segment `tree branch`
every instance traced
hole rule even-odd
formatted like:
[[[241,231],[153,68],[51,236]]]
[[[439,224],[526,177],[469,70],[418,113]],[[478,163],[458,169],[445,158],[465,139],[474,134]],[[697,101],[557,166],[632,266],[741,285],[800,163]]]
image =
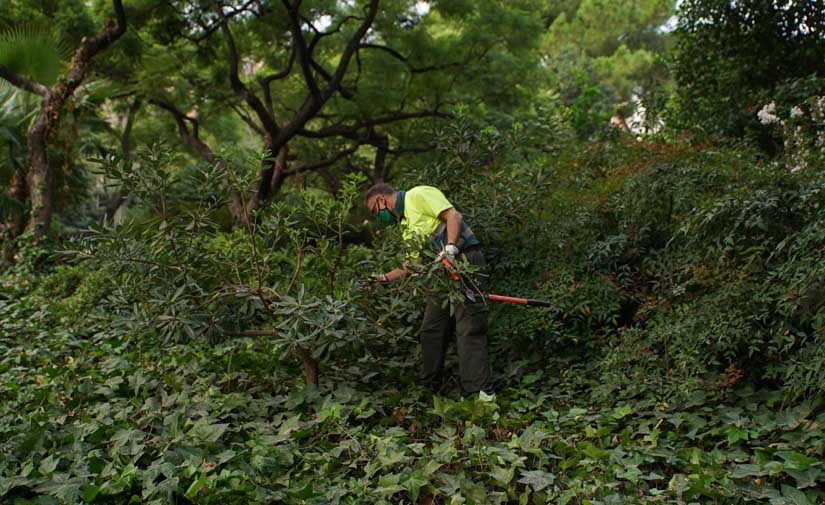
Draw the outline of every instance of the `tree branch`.
[[[131,160],[131,133],[135,117],[137,112],[141,106],[141,98],[138,96],[129,106],[125,125],[121,137],[121,142],[124,158],[127,162]]]
[[[447,118],[453,118],[451,114],[446,113],[435,110],[423,110],[425,111],[405,112],[398,112],[389,114],[375,118],[368,118],[358,121],[351,125],[346,125],[341,123],[325,126],[318,130],[313,130],[301,129],[298,133],[302,136],[310,138],[326,138],[334,136],[345,136],[353,134],[359,130],[365,128],[370,128],[375,126],[409,119],[430,117]]]
[[[197,119],[187,116],[170,102],[160,99],[152,99],[151,103],[169,112],[176,122],[180,136],[185,143],[194,149],[211,164],[217,167],[223,173],[224,185],[228,199],[230,212],[238,222],[246,224],[247,217],[244,211],[243,198],[237,189],[232,184],[229,173],[223,160],[215,154],[209,146],[199,138],[198,123]],[[192,124],[192,132],[188,128],[187,123]]]
[[[339,87],[351,59],[361,39],[365,34],[377,15],[379,0],[370,0],[367,15],[349,41],[342,55],[332,79],[321,93],[320,101],[312,98],[311,93],[304,102],[296,115],[273,138],[272,145],[273,149],[278,149],[285,144],[304,127],[306,123],[318,113],[325,103]],[[288,1],[284,0],[289,8],[293,7]],[[297,4],[294,8],[297,11]]]
[[[293,36],[294,44],[297,49],[301,70],[313,101],[320,102],[321,100],[320,90],[312,72],[312,57],[300,26],[300,16],[298,11],[300,2],[294,5],[288,0],[282,0],[287,10],[289,23],[289,29]]]
[[[342,55],[332,79],[328,85],[325,94],[329,96],[338,88],[345,74],[351,59],[355,53],[362,39],[375,19],[378,10],[379,0],[370,0],[365,18],[350,40]]]
[[[215,3],[215,7],[219,17],[221,30],[228,49],[230,70],[229,75],[230,81],[233,91],[240,96],[242,96],[258,116],[265,130],[274,136],[279,130],[279,128],[269,111],[256,95],[247,88],[240,79],[239,74],[239,58],[234,39],[229,28],[227,19],[220,4]]]
[[[0,78],[4,79],[14,86],[24,90],[44,97],[48,92],[48,88],[44,85],[40,83],[22,76],[13,72],[4,65],[0,65]]]
[[[304,172],[317,170],[332,165],[341,159],[355,153],[361,144],[357,143],[354,146],[339,152],[335,155],[329,158],[306,163],[298,167],[283,172],[283,176],[289,176]]]
[[[273,81],[282,79],[288,76],[291,72],[296,56],[296,51],[293,46],[286,68],[281,71],[267,76],[261,79],[261,82],[266,85],[269,85]]]
[[[374,49],[383,51],[388,53],[395,58],[405,63],[412,74],[420,73],[424,73],[437,70],[441,70],[453,67],[460,67],[465,63],[459,62],[453,62],[436,65],[431,65],[423,67],[414,67],[409,61],[409,57],[404,56],[396,50],[384,45],[369,43],[365,43],[358,46],[359,49]]]
[[[231,104],[230,106],[247,125],[254,131],[261,136],[265,135],[264,131],[240,106],[235,104]]]

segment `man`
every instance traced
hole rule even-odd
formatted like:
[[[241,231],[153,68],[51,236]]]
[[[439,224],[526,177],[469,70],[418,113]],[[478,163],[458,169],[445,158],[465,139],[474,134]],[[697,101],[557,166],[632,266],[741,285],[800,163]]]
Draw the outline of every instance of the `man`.
[[[391,223],[399,219],[403,228],[402,235],[407,243],[417,240],[426,239],[433,251],[453,262],[463,255],[470,264],[485,267],[485,261],[480,244],[461,215],[437,188],[426,186],[418,186],[406,191],[397,191],[387,184],[380,183],[373,186],[366,195],[366,206],[383,223]],[[420,341],[422,349],[422,363],[419,380],[436,391],[441,386],[445,354],[451,319],[455,321],[459,368],[462,389],[468,393],[483,392],[482,398],[492,393],[491,374],[487,352],[487,307],[479,296],[475,302],[468,300],[455,308],[451,317],[449,306],[445,307],[443,297],[436,294],[428,297],[420,332]],[[394,282],[406,275],[409,263],[405,262],[402,266],[377,277],[380,282]],[[413,252],[410,257],[418,257],[417,252]]]

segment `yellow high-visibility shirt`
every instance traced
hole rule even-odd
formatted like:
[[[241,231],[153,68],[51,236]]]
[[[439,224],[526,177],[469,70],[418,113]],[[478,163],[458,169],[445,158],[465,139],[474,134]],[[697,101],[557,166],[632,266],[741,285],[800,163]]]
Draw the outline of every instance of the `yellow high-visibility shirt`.
[[[416,239],[428,239],[442,221],[439,216],[442,212],[453,207],[440,190],[430,186],[417,186],[405,192],[399,192],[396,204],[396,209],[400,210],[403,217],[401,223],[403,227],[402,236],[406,242]]]

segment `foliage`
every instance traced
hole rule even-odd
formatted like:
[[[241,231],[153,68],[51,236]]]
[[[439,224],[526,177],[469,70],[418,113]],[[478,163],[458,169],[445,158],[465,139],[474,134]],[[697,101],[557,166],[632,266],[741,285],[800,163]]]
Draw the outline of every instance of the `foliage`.
[[[611,117],[617,115],[629,124],[640,103],[650,108],[655,88],[668,79],[667,70],[658,56],[664,54],[668,46],[669,36],[665,28],[674,10],[674,2],[670,0],[616,1],[608,4],[600,0],[565,1],[565,8],[558,12],[558,7],[546,7],[545,24],[549,27],[542,37],[541,50],[551,71],[548,76],[549,87],[558,93],[564,104],[572,106],[574,112],[581,117],[573,125],[582,138],[588,138],[601,131]],[[640,129],[652,124],[630,124],[633,128]]]
[[[615,2],[604,22],[606,2],[392,1],[382,6],[340,89],[280,154],[261,149],[268,137],[255,129],[246,95],[228,80],[228,49],[213,2],[131,2],[127,35],[95,65],[95,77],[78,90],[49,141],[57,172],[59,235],[39,241],[19,236],[11,265],[0,276],[0,497],[2,503],[169,503],[408,504],[813,503],[825,502],[825,404],[825,265],[822,78],[811,75],[821,62],[806,60],[822,41],[794,31],[793,16],[806,14],[811,5],[683,1],[676,52],[668,51],[670,1]],[[416,384],[422,298],[437,290],[453,305],[466,296],[429,251],[420,252],[403,282],[370,283],[370,275],[388,271],[410,256],[398,227],[372,224],[361,198],[370,178],[385,179],[401,190],[423,183],[441,188],[482,242],[487,269],[456,265],[464,280],[485,274],[489,292],[551,301],[550,309],[491,303],[488,338],[497,396],[462,396],[453,351],[447,353],[448,386],[438,395]],[[259,79],[287,67],[295,38],[282,3],[265,1],[223,6],[239,51],[241,84],[259,92]],[[362,11],[362,2],[304,1],[298,32],[314,42],[317,64],[334,67]],[[0,14],[1,24],[50,19],[73,47],[106,17],[108,2],[11,2]],[[34,109],[26,94],[0,88],[0,184],[4,192],[25,161],[25,134]],[[636,137],[605,123],[615,113],[628,117],[633,95],[665,112],[666,132]],[[296,59],[296,72],[272,81],[270,112],[280,123],[304,104],[307,81]],[[248,204],[268,168],[289,172],[289,183],[260,206]],[[351,141],[359,145],[321,168],[299,164],[341,152]],[[374,118],[422,110],[439,114],[383,122]],[[124,219],[110,221],[101,212],[129,206]],[[779,70],[770,76],[754,66],[762,56]],[[697,130],[726,137],[715,140],[682,137]],[[670,60],[679,74],[675,89],[663,66]],[[13,209],[17,201],[4,195],[0,208]],[[745,130],[760,148],[738,141]],[[695,75],[707,62],[714,75]],[[180,139],[198,155],[178,149]]]
[[[678,116],[688,126],[694,126],[706,135],[741,137],[746,135],[760,142],[763,147],[770,148],[763,131],[758,128],[754,114],[780,87],[792,85],[813,75],[822,75],[825,70],[821,56],[825,50],[822,34],[825,29],[821,2],[793,2],[781,5],[773,2],[727,2],[723,0],[691,0],[681,2],[679,9],[679,27],[676,32],[677,46],[674,55],[674,70],[678,85]]]
[[[213,346],[165,345],[150,339],[127,343],[104,311],[92,309],[81,316],[87,332],[49,331],[56,324],[49,304],[35,304],[54,294],[6,285],[17,296],[0,300],[4,352],[0,365],[3,401],[0,410],[0,446],[6,456],[0,466],[0,494],[11,503],[139,502],[157,504],[186,500],[209,503],[415,503],[429,498],[450,503],[574,503],[580,501],[620,502],[631,496],[634,503],[712,500],[726,504],[754,500],[776,503],[815,503],[821,499],[823,435],[821,401],[781,405],[775,392],[745,388],[735,393],[696,395],[689,402],[669,404],[647,400],[592,405],[572,388],[596,387],[579,365],[573,383],[545,369],[565,366],[563,359],[521,364],[529,369],[492,403],[474,399],[427,397],[420,390],[396,383],[399,362],[358,363],[358,372],[334,369],[320,389],[292,382],[265,340],[244,338]],[[86,291],[89,300],[101,299],[99,293]],[[387,359],[404,348],[387,349]]]

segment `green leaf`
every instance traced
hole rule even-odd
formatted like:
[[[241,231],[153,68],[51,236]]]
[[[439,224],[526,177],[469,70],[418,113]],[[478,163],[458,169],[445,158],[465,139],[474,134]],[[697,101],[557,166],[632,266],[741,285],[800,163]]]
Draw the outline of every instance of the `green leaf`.
[[[429,484],[429,480],[424,477],[418,470],[414,472],[410,473],[403,483],[405,489],[406,489],[414,503],[417,502],[420,491],[421,488]]]
[[[785,467],[789,469],[804,471],[810,467],[811,465],[820,461],[819,459],[810,457],[798,452],[792,451],[779,451],[777,454],[785,460]]]
[[[49,455],[40,462],[38,470],[42,476],[47,476],[53,473],[59,464],[60,458],[53,455]]]
[[[581,452],[586,456],[591,459],[598,460],[607,459],[611,453],[603,449],[596,447],[592,442],[586,441],[581,444]]]
[[[731,478],[741,479],[749,477],[754,477],[763,476],[767,474],[760,465],[746,464],[737,465],[730,474]]]
[[[795,505],[812,505],[805,494],[801,491],[793,487],[782,484],[781,487],[782,495],[790,504]]]
[[[85,502],[89,503],[93,502],[98,495],[101,489],[101,487],[95,484],[86,484],[83,488],[83,492],[82,497]]]
[[[505,468],[495,466],[491,468],[490,474],[497,482],[503,486],[507,486],[511,482],[514,477],[515,470],[513,467]]]
[[[632,412],[632,407],[628,404],[621,406],[617,407],[612,411],[611,416],[613,419],[618,420],[624,418]]]
[[[740,428],[736,427],[731,427],[726,430],[727,436],[728,445],[733,445],[740,441],[747,441],[749,437],[749,433],[747,429]]]
[[[525,484],[531,486],[534,491],[540,491],[555,483],[555,477],[553,474],[539,470],[532,470],[526,471],[522,470],[521,473],[522,477],[518,481],[518,483]]]
[[[207,420],[199,420],[189,432],[189,434],[207,443],[214,443],[220,438],[230,425],[222,423],[209,424]]]
[[[803,471],[791,469],[786,469],[783,471],[796,480],[797,488],[801,489],[809,487],[813,487],[817,486],[817,481],[823,476],[823,472],[817,468],[810,468]]]
[[[185,498],[191,499],[195,497],[203,486],[206,484],[207,474],[201,474],[198,479],[192,482],[185,493]]]

